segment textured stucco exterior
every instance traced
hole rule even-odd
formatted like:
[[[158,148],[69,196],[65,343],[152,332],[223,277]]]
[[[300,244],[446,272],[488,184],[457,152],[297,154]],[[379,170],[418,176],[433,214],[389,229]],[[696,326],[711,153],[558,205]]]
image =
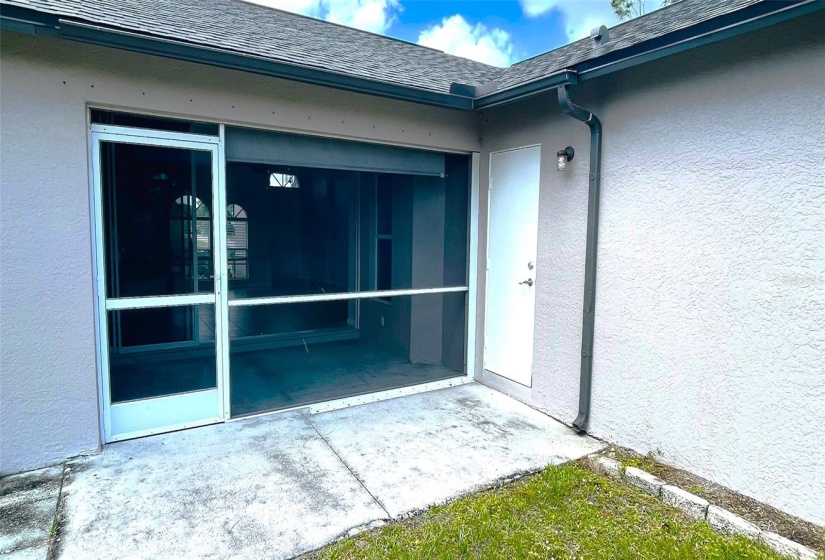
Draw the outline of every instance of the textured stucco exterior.
[[[659,451],[663,459],[810,520],[825,523],[825,104],[823,16],[819,15],[683,54],[574,88],[574,99],[600,116],[605,129],[591,433],[642,452]],[[0,346],[0,474],[38,467],[100,447],[95,346],[86,109],[89,105],[466,153],[482,148],[480,190],[486,190],[489,152],[541,143],[542,157],[533,384],[531,389],[478,370],[478,379],[568,423],[577,415],[589,140],[587,127],[561,114],[553,94],[477,115],[409,104],[49,38],[3,33],[0,63]],[[481,195],[476,333],[483,333],[486,197]],[[576,157],[563,174],[555,170],[554,152],[568,145],[576,147]],[[482,364],[483,343],[479,338],[475,363]]]
[[[574,100],[597,114],[604,125],[604,142],[592,404],[589,433],[642,452],[661,452],[662,459],[812,521],[825,523],[825,73],[825,43],[820,15],[677,56],[573,89]],[[576,416],[578,400],[587,197],[589,132],[586,126],[562,114],[553,95],[538,100],[490,111],[484,115],[482,171],[491,151],[542,143],[542,165],[533,386],[526,388],[487,372],[480,379],[570,424]],[[555,170],[555,152],[571,144],[577,155],[563,174]],[[484,267],[480,265],[479,286],[483,288]]]
[[[0,334],[2,362],[0,366],[0,473],[16,472],[60,461],[70,456],[100,448],[92,269],[92,254],[87,137],[87,106],[92,105],[189,118],[459,152],[478,151],[478,119],[472,114],[376,98],[204,66],[54,39],[2,33],[0,117],[0,159],[0,236],[2,243]]]

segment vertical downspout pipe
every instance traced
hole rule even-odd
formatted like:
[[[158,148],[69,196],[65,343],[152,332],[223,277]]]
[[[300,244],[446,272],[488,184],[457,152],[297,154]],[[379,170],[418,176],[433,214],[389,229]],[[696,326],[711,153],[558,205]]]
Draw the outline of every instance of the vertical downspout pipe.
[[[590,148],[588,210],[585,263],[584,296],[582,334],[579,403],[579,412],[572,424],[576,432],[585,432],[587,427],[590,414],[595,316],[596,276],[601,166],[602,142],[602,127],[598,118],[590,112],[574,104],[570,98],[568,85],[557,87],[559,105],[565,113],[587,125],[591,131]]]

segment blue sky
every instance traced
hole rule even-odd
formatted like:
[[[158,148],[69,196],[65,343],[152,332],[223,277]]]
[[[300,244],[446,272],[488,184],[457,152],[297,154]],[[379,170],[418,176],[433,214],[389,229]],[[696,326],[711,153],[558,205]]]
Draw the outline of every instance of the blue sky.
[[[554,9],[538,17],[530,18],[525,15],[519,2],[502,0],[478,1],[442,2],[434,0],[415,0],[405,2],[400,16],[389,29],[388,35],[417,43],[421,31],[440,24],[443,19],[459,13],[470,24],[480,24],[490,30],[498,28],[508,33],[517,60],[522,60],[564,44],[568,42],[565,26],[564,15],[560,10]]]
[[[618,22],[610,7],[610,0],[465,0],[448,2],[436,0],[249,0],[262,4],[425,45],[457,55],[504,67],[587,35],[590,29],[601,24],[611,26]]]

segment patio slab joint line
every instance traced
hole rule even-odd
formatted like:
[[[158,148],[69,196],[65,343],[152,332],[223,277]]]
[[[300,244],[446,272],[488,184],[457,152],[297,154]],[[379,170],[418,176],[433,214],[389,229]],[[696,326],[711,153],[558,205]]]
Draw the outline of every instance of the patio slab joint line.
[[[370,496],[381,508],[385,512],[387,520],[391,520],[392,517],[384,505],[369,489],[361,479],[351,468],[338,452],[324,436],[320,432],[314,424],[309,416],[303,411],[300,411],[301,415],[303,416],[313,429],[329,448],[336,456],[350,473],[358,482]]]
[[[52,524],[49,530],[49,538],[47,544],[47,549],[46,560],[54,560],[58,555],[58,549],[62,523],[61,517],[61,508],[63,496],[63,491],[67,475],[67,461],[62,464],[60,483],[58,491],[54,514],[52,520]]]

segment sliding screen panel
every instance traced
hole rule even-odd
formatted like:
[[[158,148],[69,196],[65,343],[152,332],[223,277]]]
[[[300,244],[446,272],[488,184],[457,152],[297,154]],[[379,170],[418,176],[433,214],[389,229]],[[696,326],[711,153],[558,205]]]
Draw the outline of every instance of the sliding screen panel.
[[[362,174],[360,199],[360,227],[359,231],[360,259],[359,291],[411,289],[424,289],[467,285],[467,270],[469,211],[469,159],[465,156],[447,155],[446,160],[447,176],[443,178],[392,174]]]
[[[311,169],[289,169],[247,164],[230,164],[227,169],[227,249],[229,261],[229,299],[238,299],[353,292],[356,288],[356,241],[357,199],[359,175],[354,172]]]
[[[237,416],[293,407],[464,376],[466,337],[466,292],[394,296],[391,301],[373,299],[323,301],[230,307],[231,415]],[[360,328],[356,330],[349,309],[360,308]],[[246,326],[252,323],[259,326],[252,335]]]

